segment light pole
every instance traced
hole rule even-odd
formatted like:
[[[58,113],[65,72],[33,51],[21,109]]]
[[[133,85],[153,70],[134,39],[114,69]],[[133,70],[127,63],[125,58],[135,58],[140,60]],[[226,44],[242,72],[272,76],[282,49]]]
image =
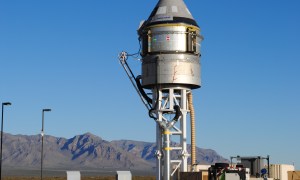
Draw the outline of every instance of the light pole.
[[[42,142],[41,157],[41,180],[43,179],[43,146],[44,132],[44,112],[48,112],[52,110],[50,109],[43,109],[42,112],[42,127],[41,134]]]
[[[1,145],[0,150],[1,148],[0,159],[0,179],[2,180],[2,155],[3,139],[3,129],[4,113],[4,106],[8,106],[12,104],[9,102],[5,102],[3,103],[2,104],[2,112],[1,127]]]

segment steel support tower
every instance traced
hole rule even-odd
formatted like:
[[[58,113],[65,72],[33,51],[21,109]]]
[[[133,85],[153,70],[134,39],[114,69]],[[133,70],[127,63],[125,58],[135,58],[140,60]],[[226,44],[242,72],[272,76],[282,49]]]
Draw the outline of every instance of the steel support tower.
[[[133,56],[123,51],[120,55],[120,61],[129,78],[148,110],[149,116],[156,121],[156,145],[157,143],[156,160],[157,169],[156,176],[156,180],[167,180],[176,179],[178,171],[183,172],[188,172],[188,159],[190,155],[187,149],[187,115],[191,112],[191,128],[194,121],[194,113],[191,103],[192,99],[191,96],[192,90],[201,87],[200,44],[203,38],[200,34],[200,29],[183,0],[159,0],[152,12],[147,20],[141,22],[138,31],[140,46],[140,50],[137,54],[141,55],[142,69],[141,75],[135,77],[126,61],[128,56]],[[196,163],[195,132],[192,127],[191,140],[192,147],[191,153],[192,165]],[[151,91],[150,95],[143,90]]]
[[[176,177],[175,173],[179,168],[181,172],[187,172],[187,162],[189,155],[187,148],[187,116],[188,110],[187,99],[187,95],[190,91],[190,89],[177,87],[178,88],[161,88],[153,89],[153,107],[156,107],[154,111],[157,117],[156,134],[156,139],[157,149],[156,153],[157,163],[157,168],[156,179],[159,180],[163,179],[168,180],[175,175]],[[176,115],[176,111],[174,109],[175,105],[180,106],[181,114],[178,120],[174,119]],[[171,142],[171,139],[179,139],[179,144],[175,144]],[[171,153],[172,155],[178,158],[172,159]]]

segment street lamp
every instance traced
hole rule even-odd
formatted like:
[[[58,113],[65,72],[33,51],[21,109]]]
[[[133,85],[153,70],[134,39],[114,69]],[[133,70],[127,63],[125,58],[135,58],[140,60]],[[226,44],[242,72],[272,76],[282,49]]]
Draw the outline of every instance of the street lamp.
[[[0,150],[1,148],[0,159],[0,179],[2,180],[2,149],[3,145],[2,147],[3,143],[3,129],[4,113],[4,106],[8,106],[12,104],[9,102],[5,102],[3,103],[2,104],[2,112],[1,127],[1,145]]]
[[[50,109],[43,109],[42,112],[42,127],[41,134],[42,142],[41,157],[41,180],[43,179],[43,146],[44,132],[44,112],[49,112],[52,110]]]

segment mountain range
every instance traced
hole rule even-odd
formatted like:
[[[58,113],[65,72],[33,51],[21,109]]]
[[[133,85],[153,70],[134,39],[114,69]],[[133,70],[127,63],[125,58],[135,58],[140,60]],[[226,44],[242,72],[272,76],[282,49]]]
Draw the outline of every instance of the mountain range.
[[[45,168],[60,169],[58,168],[69,169],[130,169],[139,170],[144,169],[155,170],[155,157],[156,145],[155,143],[130,140],[107,141],[91,133],[86,133],[84,134],[75,136],[69,139],[51,136],[44,136],[44,149],[43,164]],[[12,135],[4,132],[3,141],[3,167],[12,167],[21,169],[28,168],[38,169],[40,167],[41,159],[41,135]],[[199,164],[212,164],[216,162],[227,162],[228,160],[217,154],[214,150],[208,149],[197,148],[197,159]],[[179,154],[173,153],[172,156],[175,156]],[[176,142],[172,144],[176,146]],[[187,149],[190,149],[189,144]]]

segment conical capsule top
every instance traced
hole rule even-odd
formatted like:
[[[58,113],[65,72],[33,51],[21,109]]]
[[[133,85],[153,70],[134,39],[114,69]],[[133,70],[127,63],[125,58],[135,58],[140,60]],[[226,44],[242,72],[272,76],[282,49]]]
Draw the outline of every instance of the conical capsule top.
[[[146,22],[145,21],[144,27],[158,24],[167,23],[184,23],[189,25],[193,25],[197,27],[198,27],[198,25],[191,14],[183,0],[160,0],[157,4]]]

